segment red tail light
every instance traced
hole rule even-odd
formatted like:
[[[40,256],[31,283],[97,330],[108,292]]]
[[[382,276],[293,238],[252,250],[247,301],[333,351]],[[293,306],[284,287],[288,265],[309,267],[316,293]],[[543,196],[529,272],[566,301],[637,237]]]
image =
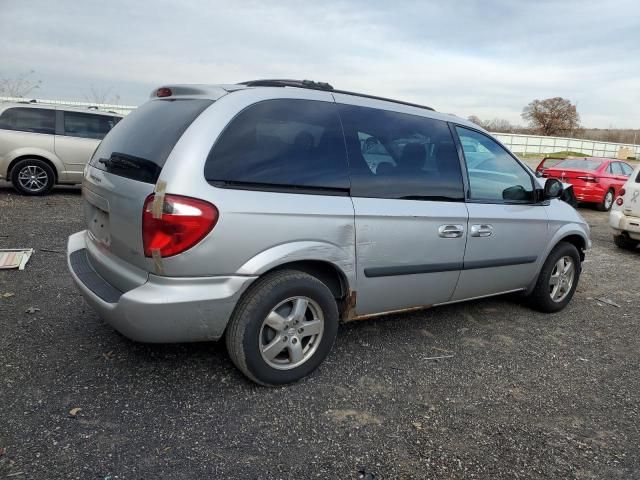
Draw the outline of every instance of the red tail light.
[[[171,89],[164,87],[157,89],[156,94],[157,97],[168,97],[172,95],[172,93]]]
[[[621,197],[625,195],[626,194],[626,190],[623,188],[621,188],[618,193],[619,196]]]
[[[622,206],[624,202],[623,198],[622,197],[618,197],[616,201],[616,203],[618,206]]]
[[[588,176],[578,176],[575,178],[580,179],[586,182],[591,182],[596,183],[598,182],[598,178],[596,177],[590,176],[586,175]]]
[[[201,240],[214,228],[219,216],[217,208],[213,205],[207,202],[193,198],[175,195],[165,195],[162,205],[154,206],[155,194],[147,196],[144,205],[142,227],[144,253],[146,257],[152,257],[153,251],[158,251],[161,257],[169,257],[183,252],[194,246]]]

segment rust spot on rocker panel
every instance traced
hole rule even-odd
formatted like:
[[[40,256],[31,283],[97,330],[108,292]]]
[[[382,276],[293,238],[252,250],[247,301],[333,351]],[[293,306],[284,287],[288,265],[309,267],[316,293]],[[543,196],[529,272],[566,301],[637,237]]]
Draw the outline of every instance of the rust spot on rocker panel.
[[[348,295],[342,303],[340,314],[340,318],[345,321],[349,321],[355,318],[356,312],[357,292],[353,290],[350,290]]]
[[[374,317],[394,314],[411,312],[430,308],[434,305],[429,304],[427,305],[423,305],[406,308],[388,311],[368,314],[362,315],[354,315],[350,317],[344,317],[344,321],[350,321],[363,320]],[[354,314],[355,312],[355,305],[354,307]]]

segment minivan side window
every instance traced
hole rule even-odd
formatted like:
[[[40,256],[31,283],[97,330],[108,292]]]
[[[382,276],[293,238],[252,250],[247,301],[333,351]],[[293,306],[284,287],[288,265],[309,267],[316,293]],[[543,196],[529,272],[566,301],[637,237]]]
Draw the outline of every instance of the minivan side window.
[[[378,109],[341,104],[339,110],[345,133],[349,158],[351,177],[351,194],[355,197],[365,197],[399,199],[463,201],[464,197],[463,181],[460,162],[452,135],[446,122],[420,116],[400,113]]]
[[[94,114],[64,111],[64,135],[93,139],[103,139],[106,134],[113,128],[119,119],[118,117]]]
[[[206,180],[217,186],[264,189],[285,189],[303,193],[305,189],[342,194],[348,192],[349,184],[347,161],[343,135],[335,104],[319,101],[292,99],[275,99],[260,102],[250,106],[241,112],[229,123],[216,142],[207,159],[204,171]]]
[[[14,130],[18,131],[48,134],[55,134],[55,110],[49,109],[15,107],[16,108],[9,108],[0,115],[0,129]]]
[[[469,180],[469,191],[470,199],[479,201],[519,203],[533,201],[534,195],[533,181],[531,175],[501,146],[491,138],[477,131],[458,126],[456,130],[460,139],[465,158]]]

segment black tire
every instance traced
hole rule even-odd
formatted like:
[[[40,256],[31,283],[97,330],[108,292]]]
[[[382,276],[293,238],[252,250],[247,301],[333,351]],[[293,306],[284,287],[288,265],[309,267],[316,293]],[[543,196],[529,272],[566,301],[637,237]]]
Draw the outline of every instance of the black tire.
[[[618,235],[614,235],[613,238],[615,245],[619,247],[619,248],[631,250],[635,249],[640,243],[640,241],[632,239],[626,234],[622,234]]]
[[[225,338],[226,346],[232,362],[251,380],[265,386],[276,386],[295,382],[310,374],[319,366],[329,353],[336,338],[339,320],[337,304],[329,288],[314,276],[296,270],[281,270],[266,275],[257,280],[244,294],[235,309],[226,331]],[[313,301],[320,310],[324,319],[322,334],[314,351],[301,365],[285,370],[275,368],[267,363],[261,352],[261,344],[263,332],[263,322],[276,306],[287,299],[300,296],[305,297]]]
[[[561,242],[556,245],[547,258],[540,272],[534,288],[531,293],[527,296],[527,302],[531,308],[547,313],[551,313],[563,310],[571,300],[578,284],[581,271],[581,262],[579,253],[576,247],[571,243]],[[565,256],[573,258],[574,268],[574,276],[572,284],[566,296],[561,301],[555,301],[551,298],[550,287],[551,289],[550,280],[556,263]]]
[[[615,193],[613,189],[609,189],[605,194],[602,201],[596,205],[596,207],[599,211],[603,211],[605,212],[610,210],[612,206],[615,199]]]
[[[37,196],[46,194],[51,190],[55,183],[55,173],[51,166],[46,162],[42,160],[34,158],[29,158],[18,161],[13,167],[11,171],[11,181],[15,189],[23,195]],[[34,180],[33,186],[30,188],[27,182],[30,180],[24,180],[24,175],[29,174],[29,170],[38,178]]]

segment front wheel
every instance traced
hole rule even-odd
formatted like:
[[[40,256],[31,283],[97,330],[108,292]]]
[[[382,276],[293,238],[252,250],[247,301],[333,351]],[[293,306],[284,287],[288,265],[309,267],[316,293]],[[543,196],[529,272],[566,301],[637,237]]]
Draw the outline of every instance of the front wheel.
[[[329,353],[337,334],[338,326],[338,313],[337,304],[329,288],[315,277],[302,272],[291,270],[282,270],[267,275],[257,280],[244,295],[236,307],[226,333],[226,345],[231,361],[250,379],[267,387],[295,382],[308,375],[318,367]]]
[[[578,283],[581,271],[580,255],[576,247],[570,243],[560,242],[551,252],[547,258],[540,272],[534,289],[528,297],[528,302],[533,309],[548,313],[556,312],[565,308],[573,296]]]

